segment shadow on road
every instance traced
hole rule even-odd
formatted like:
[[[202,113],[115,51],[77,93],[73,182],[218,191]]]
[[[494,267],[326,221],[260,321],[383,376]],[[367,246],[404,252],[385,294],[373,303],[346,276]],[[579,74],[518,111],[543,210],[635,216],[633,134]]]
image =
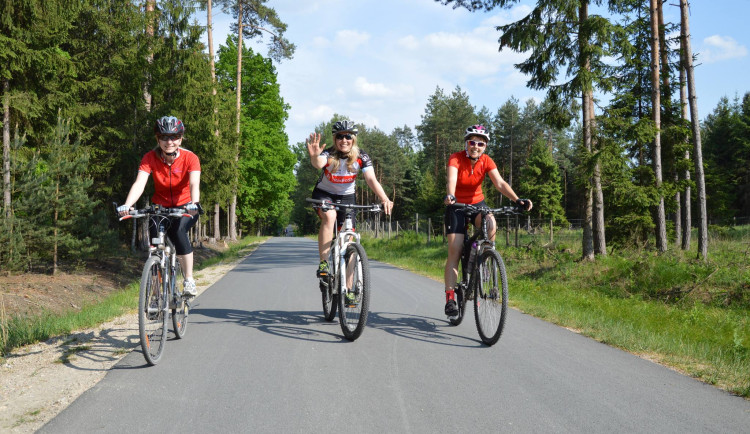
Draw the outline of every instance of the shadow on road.
[[[336,342],[349,342],[340,335],[338,319],[331,322],[325,322],[320,311],[287,311],[271,310],[249,311],[233,309],[219,309],[197,308],[191,311],[191,324],[211,324],[219,321],[204,320],[198,316],[220,320],[227,320],[271,334],[289,338],[323,342],[332,342],[330,336],[337,337]],[[482,342],[449,332],[454,327],[446,323],[442,324],[434,318],[408,314],[370,311],[367,327],[381,330],[399,337],[443,345],[473,347],[482,347]],[[320,326],[335,326],[335,331],[331,332],[319,330]]]

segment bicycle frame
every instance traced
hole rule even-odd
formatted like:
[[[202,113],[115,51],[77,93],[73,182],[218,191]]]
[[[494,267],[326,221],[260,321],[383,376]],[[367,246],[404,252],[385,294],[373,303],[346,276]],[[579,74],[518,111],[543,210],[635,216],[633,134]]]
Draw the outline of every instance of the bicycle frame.
[[[353,243],[360,244],[361,235],[353,230],[353,222],[351,216],[347,216],[344,223],[344,228],[341,232],[336,225],[334,228],[334,237],[332,240],[332,254],[331,256],[334,260],[333,267],[338,278],[336,281],[337,285],[334,289],[334,293],[345,292],[347,287],[346,282],[346,267],[340,265],[345,262],[345,257],[348,246]],[[340,287],[344,291],[339,291]]]
[[[488,220],[487,216],[491,214],[493,210],[486,208],[477,208],[467,204],[466,208],[469,208],[469,212],[476,209],[481,215],[481,224],[479,229],[470,237],[465,237],[462,250],[461,258],[462,280],[468,288],[472,282],[476,261],[472,266],[470,271],[468,268],[468,263],[469,257],[473,243],[477,242],[478,246],[475,256],[477,259],[485,250],[495,250],[495,242],[490,240],[487,235],[488,231]],[[467,219],[466,226],[473,225],[473,223]]]
[[[149,248],[149,257],[158,255],[160,267],[164,276],[163,283],[162,294],[165,300],[169,300],[168,304],[165,303],[164,310],[174,308],[176,303],[175,296],[175,286],[177,278],[176,273],[176,265],[177,257],[173,243],[168,238],[166,235],[164,222],[168,220],[165,216],[150,216],[150,219],[158,226],[158,237],[151,240],[151,244]],[[155,218],[159,218],[161,221],[157,223]]]

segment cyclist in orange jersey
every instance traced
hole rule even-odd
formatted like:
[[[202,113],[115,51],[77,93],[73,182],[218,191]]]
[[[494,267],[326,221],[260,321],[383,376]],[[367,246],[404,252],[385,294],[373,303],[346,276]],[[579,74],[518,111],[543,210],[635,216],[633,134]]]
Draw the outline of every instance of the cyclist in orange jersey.
[[[448,256],[445,267],[444,274],[446,304],[444,313],[448,316],[458,315],[458,308],[455,299],[455,289],[458,273],[457,265],[462,252],[464,239],[466,235],[466,218],[472,219],[476,228],[481,224],[481,215],[467,216],[460,208],[449,205],[457,203],[485,206],[482,186],[485,176],[489,176],[496,189],[509,199],[528,211],[534,206],[530,200],[519,198],[508,183],[502,178],[493,160],[484,153],[490,138],[489,133],[483,125],[472,125],[465,130],[465,150],[451,154],[447,168],[446,195],[443,202],[446,206],[445,217],[446,235],[448,243]],[[488,236],[494,241],[496,224],[493,215],[488,215]]]
[[[185,207],[191,216],[184,216],[172,222],[166,234],[175,246],[176,253],[184,274],[184,291],[186,295],[195,296],[197,292],[193,272],[193,249],[187,233],[196,223],[202,210],[199,203],[200,197],[200,177],[201,171],[199,158],[191,151],[181,147],[185,128],[182,121],[172,116],[163,116],[156,121],[154,129],[158,147],[145,154],[141,161],[136,179],[131,188],[123,205],[119,206],[117,210],[121,216],[127,215],[144,191],[149,176],[153,174],[155,191],[151,201],[164,207]],[[155,238],[157,228],[150,225],[150,238]]]

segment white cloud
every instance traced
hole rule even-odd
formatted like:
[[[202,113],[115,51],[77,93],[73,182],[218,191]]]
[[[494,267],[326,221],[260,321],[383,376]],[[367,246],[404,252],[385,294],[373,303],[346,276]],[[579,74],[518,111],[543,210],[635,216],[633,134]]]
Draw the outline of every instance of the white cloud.
[[[374,83],[370,82],[364,77],[359,77],[355,78],[354,87],[356,92],[360,95],[367,97],[396,98],[413,95],[414,91],[413,87],[409,85],[405,85],[397,84],[392,86],[388,86],[382,83]]]
[[[394,93],[389,89],[382,83],[372,83],[368,82],[366,78],[362,77],[357,77],[354,84],[356,90],[360,95],[367,96],[372,96],[379,97],[390,96]]]
[[[305,124],[306,123],[316,123],[322,120],[326,120],[330,118],[335,112],[333,108],[325,104],[316,106],[311,109],[304,111],[295,111],[296,115],[294,116],[294,120],[299,123]]]
[[[329,46],[331,42],[327,39],[323,37],[319,36],[313,38],[312,42],[312,46],[316,48],[325,48]]]
[[[743,57],[747,55],[747,48],[739,43],[731,37],[717,35],[713,35],[703,39],[703,44],[704,48],[700,51],[699,61],[706,63],[712,63],[735,58]]]
[[[356,48],[361,45],[365,44],[369,41],[370,37],[369,33],[363,32],[359,32],[352,30],[340,30],[336,34],[335,42],[337,46],[345,47],[345,53]]]
[[[418,40],[412,35],[408,35],[408,36],[401,38],[397,41],[397,44],[409,50],[416,50],[418,49],[420,45]]]

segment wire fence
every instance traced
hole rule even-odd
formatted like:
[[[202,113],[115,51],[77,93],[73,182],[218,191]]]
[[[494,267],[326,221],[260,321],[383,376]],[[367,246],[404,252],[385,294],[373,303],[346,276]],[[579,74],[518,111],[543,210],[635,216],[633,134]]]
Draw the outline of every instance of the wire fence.
[[[553,221],[546,219],[535,219],[528,216],[496,216],[498,227],[496,241],[507,246],[556,245],[558,249],[568,247],[580,248],[583,220],[569,220],[567,225],[556,225]],[[366,218],[362,215],[358,216],[357,231],[371,237],[388,239],[399,236],[404,230],[425,235],[428,243],[445,242],[445,229],[443,218],[424,217],[416,213],[411,219],[393,220],[383,215],[376,215]],[[709,221],[709,241],[726,240],[740,240],[750,243],[750,217],[739,217],[727,219],[714,219]],[[697,228],[693,228],[693,241],[697,243]]]
[[[531,243],[561,241],[576,238],[569,235],[580,228],[580,222],[577,228],[573,222],[565,227],[555,226],[550,220],[533,219],[527,216],[495,216],[498,226],[497,242],[501,241],[503,237],[507,246],[516,246],[527,245]],[[402,232],[407,231],[425,235],[428,243],[439,242],[445,242],[446,233],[443,218],[422,217],[416,213],[413,218],[406,220],[392,220],[387,217],[377,215],[358,221],[357,226],[357,231],[373,238],[383,238],[388,239],[399,236]]]

